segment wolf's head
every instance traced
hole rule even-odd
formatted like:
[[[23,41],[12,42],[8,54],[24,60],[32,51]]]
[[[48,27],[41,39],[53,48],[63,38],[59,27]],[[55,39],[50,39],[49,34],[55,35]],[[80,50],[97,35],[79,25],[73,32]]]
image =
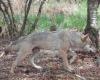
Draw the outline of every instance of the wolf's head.
[[[82,34],[81,39],[82,43],[84,43],[84,50],[87,51],[92,52],[96,52],[96,50],[95,45],[94,45],[89,37],[89,34],[84,34],[86,35]]]

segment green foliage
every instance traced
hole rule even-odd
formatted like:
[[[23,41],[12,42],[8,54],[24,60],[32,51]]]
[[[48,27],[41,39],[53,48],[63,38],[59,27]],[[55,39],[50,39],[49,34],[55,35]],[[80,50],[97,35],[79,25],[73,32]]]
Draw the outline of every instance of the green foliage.
[[[50,26],[54,24],[58,26],[58,27],[67,28],[76,28],[80,30],[84,29],[83,28],[86,24],[86,16],[83,16],[78,13],[79,14],[73,15],[72,15],[64,17],[64,15],[63,14],[59,14],[55,16],[53,16],[55,17],[51,19],[51,18],[45,15],[41,15],[40,19],[39,20],[37,25],[37,29],[41,31],[46,30],[47,30],[51,27]],[[28,16],[28,19],[25,31],[27,33],[31,33],[29,32],[33,31],[31,27],[34,22],[34,21],[36,17],[37,16]],[[18,21],[19,20],[17,16],[16,20]]]
[[[50,19],[50,18],[45,15],[42,15],[39,20],[38,25],[37,27],[39,28],[37,29],[44,30],[48,29],[51,24]]]
[[[2,16],[0,14],[0,25],[2,28],[5,24],[5,22]]]
[[[76,15],[77,16],[72,15],[74,16],[69,16],[65,19],[64,23],[64,27],[67,28],[76,28],[80,30],[84,29],[83,28],[86,24],[86,19],[87,18],[83,17]]]
[[[61,25],[59,24],[63,23],[64,19],[64,14],[58,14],[55,16],[55,20],[56,24]]]
[[[79,5],[78,3],[78,9],[71,15],[67,15],[67,13],[65,14],[61,13],[57,13],[52,16],[48,16],[48,14],[42,14],[40,18],[39,19],[38,23],[36,27],[36,29],[41,30],[39,31],[48,30],[49,29],[51,25],[57,25],[58,29],[59,27],[62,28],[76,28],[80,30],[83,30],[83,26],[84,28],[86,24],[87,10],[87,5],[86,7],[87,3],[87,0],[82,1]],[[33,31],[32,28],[32,24],[33,24],[36,17],[36,14],[29,14],[27,21],[26,27],[25,30],[26,35],[27,34]],[[23,18],[23,17],[19,15],[18,15],[14,17],[16,18],[15,19],[18,25],[20,22],[19,23],[20,19],[22,22]]]

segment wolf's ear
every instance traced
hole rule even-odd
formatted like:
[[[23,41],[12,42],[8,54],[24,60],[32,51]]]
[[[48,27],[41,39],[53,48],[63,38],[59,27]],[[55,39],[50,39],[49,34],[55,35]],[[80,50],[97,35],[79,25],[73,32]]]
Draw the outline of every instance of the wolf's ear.
[[[84,33],[81,37],[82,42],[85,42],[86,40],[89,36],[89,34],[84,35]]]

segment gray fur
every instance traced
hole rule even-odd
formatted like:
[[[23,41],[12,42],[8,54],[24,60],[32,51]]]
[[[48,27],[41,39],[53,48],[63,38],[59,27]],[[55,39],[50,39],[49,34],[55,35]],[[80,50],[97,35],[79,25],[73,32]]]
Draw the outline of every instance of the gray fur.
[[[85,49],[83,48],[87,45],[90,45],[90,41],[89,40],[85,40],[84,43],[81,39],[81,35],[82,36],[84,35],[80,32],[74,31],[64,30],[66,31],[62,31],[46,32],[35,32],[34,34],[34,32],[29,35],[24,37],[25,38],[22,38],[17,41],[15,46],[18,50],[17,55],[18,53],[18,55],[11,68],[11,72],[13,73],[15,68],[19,62],[21,62],[27,55],[32,54],[30,53],[34,54],[36,53],[32,53],[32,50],[33,49],[36,47],[39,47],[40,49],[49,50],[58,50],[59,53],[63,60],[63,62],[64,68],[70,71],[72,70],[71,66],[68,62],[68,58],[67,60],[68,54],[68,50],[71,49],[73,50],[78,48],[79,49]],[[36,64],[34,62],[34,56],[32,60],[31,59],[32,64]],[[12,46],[13,48],[13,45]]]

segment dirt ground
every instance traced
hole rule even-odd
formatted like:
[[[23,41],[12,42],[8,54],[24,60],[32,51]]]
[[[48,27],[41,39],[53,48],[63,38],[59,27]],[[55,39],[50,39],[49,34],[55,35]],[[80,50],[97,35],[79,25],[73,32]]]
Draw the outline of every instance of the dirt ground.
[[[62,68],[62,62],[61,58],[57,56],[53,56],[49,54],[47,55],[43,54],[45,55],[40,55],[36,60],[37,64],[42,65],[45,69],[41,71],[39,70],[37,70],[33,67],[32,66],[30,62],[29,64],[29,58],[33,56],[31,55],[30,55],[23,61],[22,61],[20,66],[19,66],[15,69],[15,73],[13,74],[12,74],[9,72],[12,64],[13,62],[16,58],[16,52],[12,52],[14,53],[9,53],[0,58],[0,80],[83,80],[78,78],[75,75],[68,72],[65,72]],[[93,62],[92,58],[86,57],[82,63],[80,59],[79,59],[77,63],[78,64],[73,64],[72,66],[74,67],[75,73],[76,74],[77,74],[86,78],[86,80],[100,80],[100,67],[95,66],[94,62]],[[0,41],[0,54],[2,53],[2,49],[7,46],[9,42],[6,40],[7,41],[1,40]]]

